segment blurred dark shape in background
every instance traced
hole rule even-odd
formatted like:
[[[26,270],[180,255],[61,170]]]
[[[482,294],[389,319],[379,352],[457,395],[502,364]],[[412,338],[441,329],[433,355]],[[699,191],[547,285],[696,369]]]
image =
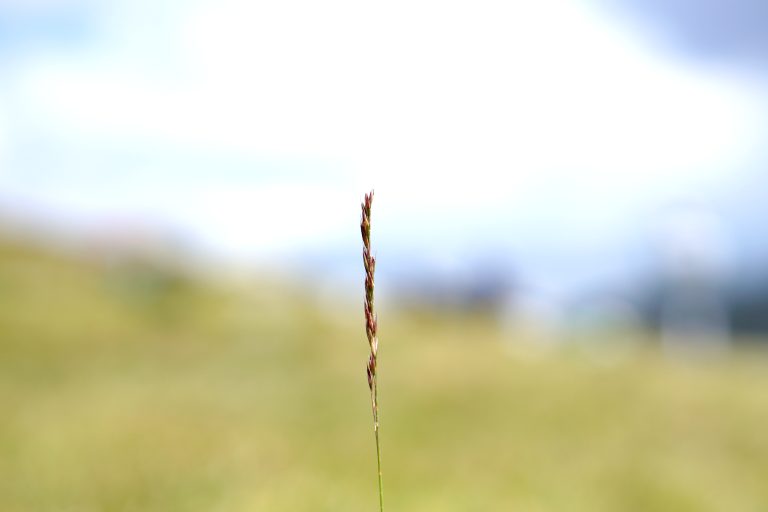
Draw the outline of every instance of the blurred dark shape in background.
[[[480,263],[476,261],[465,261],[447,265],[429,265],[421,269],[412,269],[400,274],[396,283],[397,303],[403,307],[418,308],[432,308],[439,310],[470,313],[475,312],[482,312],[494,315],[502,315],[506,302],[515,294],[514,277],[509,264],[502,261]]]
[[[682,211],[671,215],[661,241],[661,274],[663,290],[660,307],[660,325],[663,345],[668,352],[689,350],[691,346],[712,352],[723,351],[729,342],[730,332],[729,314],[726,307],[724,286],[728,269],[725,259],[727,248],[722,229],[716,218],[704,212]]]

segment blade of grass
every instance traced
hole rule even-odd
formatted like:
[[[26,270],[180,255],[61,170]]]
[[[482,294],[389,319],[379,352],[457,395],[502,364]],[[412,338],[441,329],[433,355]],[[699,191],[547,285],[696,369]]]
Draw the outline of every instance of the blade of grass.
[[[374,279],[376,259],[371,255],[370,238],[371,207],[373,198],[373,190],[369,193],[365,195],[361,208],[362,212],[361,221],[361,231],[363,243],[363,259],[365,271],[365,301],[364,306],[366,326],[366,333],[370,349],[370,354],[366,370],[371,399],[376,447],[378,478],[378,484],[380,512],[383,512],[383,495],[380,442],[379,435],[379,414],[377,372],[378,339],[377,334],[377,316],[374,310]]]

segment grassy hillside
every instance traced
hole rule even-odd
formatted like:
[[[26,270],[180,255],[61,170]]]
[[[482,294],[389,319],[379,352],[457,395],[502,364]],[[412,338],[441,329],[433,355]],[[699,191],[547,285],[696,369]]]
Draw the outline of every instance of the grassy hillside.
[[[364,370],[367,351],[362,325],[362,307],[318,302],[288,286],[255,283],[233,289],[201,283],[147,264],[98,265],[9,244],[0,245],[0,510],[7,512],[68,511],[201,511],[336,512],[376,510],[375,456]],[[528,358],[524,340],[503,335],[482,318],[408,315],[384,311],[380,317],[380,367],[385,505],[390,511],[672,512],[768,511],[768,359],[762,353],[742,351],[720,361],[696,364],[664,361],[649,348],[607,366],[573,349]]]

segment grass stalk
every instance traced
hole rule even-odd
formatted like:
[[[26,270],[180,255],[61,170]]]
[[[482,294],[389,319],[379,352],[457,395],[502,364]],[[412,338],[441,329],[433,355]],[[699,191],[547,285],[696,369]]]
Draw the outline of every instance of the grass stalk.
[[[377,367],[378,346],[377,323],[377,316],[374,309],[374,279],[376,259],[371,253],[370,236],[371,208],[373,197],[373,190],[365,196],[361,208],[362,212],[361,221],[361,231],[363,243],[363,259],[365,271],[365,301],[364,306],[366,326],[366,333],[370,349],[370,354],[366,370],[371,399],[377,460],[379,503],[380,512],[383,512],[383,494],[380,441],[379,434],[379,413]]]

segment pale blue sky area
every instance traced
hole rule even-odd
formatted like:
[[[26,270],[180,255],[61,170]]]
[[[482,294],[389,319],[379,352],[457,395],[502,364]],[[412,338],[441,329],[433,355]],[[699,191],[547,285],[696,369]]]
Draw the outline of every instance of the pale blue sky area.
[[[178,233],[200,250],[240,262],[321,261],[336,268],[357,257],[357,207],[364,191],[376,187],[376,235],[382,251],[403,266],[410,262],[448,268],[476,265],[498,255],[532,280],[588,281],[602,274],[624,275],[642,265],[661,231],[680,211],[694,210],[714,218],[740,261],[757,257],[766,245],[749,234],[763,227],[768,99],[764,69],[726,52],[689,55],[670,46],[669,30],[684,38],[687,28],[647,20],[667,13],[615,8],[604,12],[595,3],[554,0],[515,4],[486,1],[461,6],[421,0],[378,5],[353,2],[143,1],[19,0],[0,3],[0,209],[81,230],[125,220]]]

